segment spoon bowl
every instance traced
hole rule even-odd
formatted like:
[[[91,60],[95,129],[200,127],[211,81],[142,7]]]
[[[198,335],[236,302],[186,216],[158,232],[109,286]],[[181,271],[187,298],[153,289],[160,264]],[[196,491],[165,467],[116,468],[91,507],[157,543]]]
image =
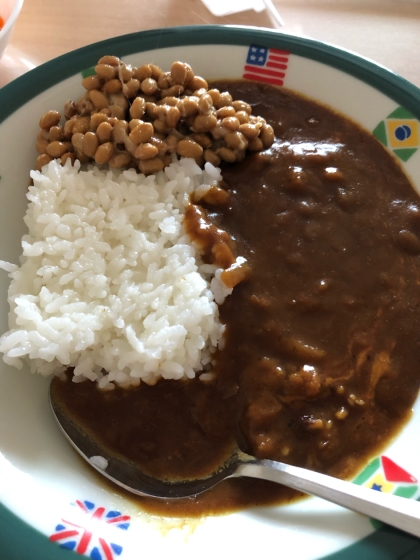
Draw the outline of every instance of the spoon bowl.
[[[240,452],[233,454],[229,461],[216,472],[207,478],[176,481],[166,481],[152,477],[141,471],[139,467],[121,457],[111,455],[94,439],[89,435],[81,431],[72,420],[63,413],[60,407],[55,401],[51,390],[49,396],[51,406],[54,416],[64,435],[79,454],[94,468],[101,474],[113,482],[136,495],[160,498],[184,498],[202,493],[234,474],[239,463],[248,459],[252,461],[257,460]]]

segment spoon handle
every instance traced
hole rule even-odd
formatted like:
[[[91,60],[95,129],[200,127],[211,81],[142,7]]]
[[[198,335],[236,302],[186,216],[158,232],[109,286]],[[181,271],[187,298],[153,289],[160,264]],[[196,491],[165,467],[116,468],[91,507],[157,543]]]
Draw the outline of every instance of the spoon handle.
[[[304,493],[314,495],[386,523],[420,538],[420,502],[369,489],[320,473],[274,461],[266,460],[261,460],[239,465],[235,472],[234,476],[244,476],[263,479],[282,484]]]

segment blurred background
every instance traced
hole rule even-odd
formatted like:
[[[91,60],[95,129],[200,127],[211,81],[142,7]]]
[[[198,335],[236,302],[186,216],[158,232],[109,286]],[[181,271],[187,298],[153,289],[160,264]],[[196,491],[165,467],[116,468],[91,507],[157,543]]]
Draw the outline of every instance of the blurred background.
[[[420,2],[416,0],[273,0],[272,4],[285,23],[282,27],[270,8],[259,11],[248,9],[235,13],[225,13],[231,9],[249,6],[264,7],[264,0],[166,0],[72,0],[68,2],[53,0],[24,0],[24,4],[11,35],[10,41],[0,61],[0,87],[33,68],[55,57],[80,47],[105,39],[128,33],[156,28],[198,24],[249,25],[260,27],[275,28],[280,32],[309,37],[334,44],[370,58],[394,71],[420,87]],[[0,0],[0,17],[2,3],[11,0]]]

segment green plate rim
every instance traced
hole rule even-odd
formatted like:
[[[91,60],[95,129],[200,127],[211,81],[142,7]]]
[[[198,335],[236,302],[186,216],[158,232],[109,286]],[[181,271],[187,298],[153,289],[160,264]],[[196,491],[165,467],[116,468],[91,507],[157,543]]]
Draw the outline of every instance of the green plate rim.
[[[96,64],[98,58],[108,53],[122,57],[134,53],[168,47],[198,45],[230,45],[247,46],[253,43],[286,50],[292,53],[327,65],[342,71],[370,85],[410,111],[420,121],[420,89],[386,68],[356,54],[333,45],[310,39],[293,36],[267,29],[240,26],[200,25],[157,29],[124,35],[89,45],[58,57],[32,70],[0,89],[0,124],[25,103],[52,86]],[[2,560],[59,560],[69,558],[70,552],[49,541],[48,537],[28,524],[0,503],[0,544]],[[318,560],[352,560],[356,557],[360,560],[414,560],[420,557],[420,540],[396,530],[384,526],[366,537],[349,546]]]

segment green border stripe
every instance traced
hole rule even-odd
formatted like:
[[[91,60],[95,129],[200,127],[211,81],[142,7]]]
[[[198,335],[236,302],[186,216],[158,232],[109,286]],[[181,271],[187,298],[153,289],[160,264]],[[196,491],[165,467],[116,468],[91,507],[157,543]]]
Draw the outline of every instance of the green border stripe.
[[[57,544],[50,542],[46,536],[24,522],[0,503],[0,560],[75,560],[77,555],[80,558],[87,558],[75,554],[74,552],[62,549]]]
[[[94,65],[104,52],[110,52],[119,57],[138,52],[182,45],[214,44],[241,45],[247,46],[254,42],[270,47],[288,50],[293,54],[321,62],[354,76],[377,89],[411,112],[415,117],[420,119],[420,90],[409,82],[383,67],[350,52],[328,44],[313,40],[289,35],[270,30],[265,30],[251,27],[208,25],[167,28],[135,33],[102,41],[61,56],[34,69],[0,89],[0,123],[24,103],[55,84]]]

